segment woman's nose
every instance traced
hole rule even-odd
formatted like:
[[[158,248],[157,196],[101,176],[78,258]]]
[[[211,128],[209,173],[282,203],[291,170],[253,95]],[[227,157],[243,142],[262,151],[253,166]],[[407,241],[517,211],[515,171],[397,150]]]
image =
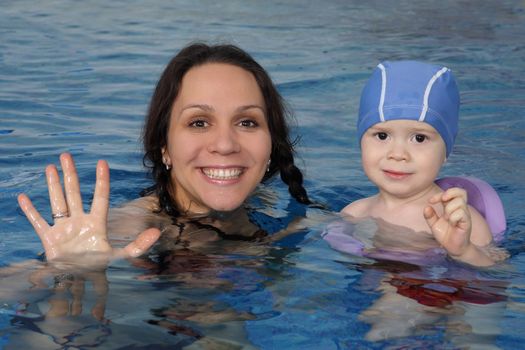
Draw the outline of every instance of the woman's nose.
[[[208,147],[208,151],[223,154],[235,153],[240,151],[241,147],[237,133],[233,127],[217,127],[214,131],[210,136]]]

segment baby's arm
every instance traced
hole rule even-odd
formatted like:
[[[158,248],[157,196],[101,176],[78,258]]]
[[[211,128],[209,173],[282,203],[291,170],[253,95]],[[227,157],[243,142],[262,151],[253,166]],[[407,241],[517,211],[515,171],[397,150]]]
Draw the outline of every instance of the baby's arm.
[[[466,191],[460,188],[451,188],[446,191],[430,198],[429,204],[437,204],[441,203],[443,207],[443,213],[440,217],[431,205],[427,206],[424,210],[424,216],[436,240],[446,249],[450,256],[456,259],[472,265],[487,266],[494,264],[494,260],[479,246],[490,243],[491,234],[488,227],[482,216],[476,212],[472,213],[467,203],[467,195]]]

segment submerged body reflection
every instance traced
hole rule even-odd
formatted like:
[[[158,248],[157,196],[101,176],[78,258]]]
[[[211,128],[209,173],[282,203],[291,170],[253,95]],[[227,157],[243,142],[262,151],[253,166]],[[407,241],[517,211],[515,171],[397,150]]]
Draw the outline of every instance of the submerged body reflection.
[[[500,333],[500,323],[507,305],[506,290],[508,283],[499,276],[496,278],[492,276],[499,267],[479,269],[450,259],[433,237],[424,232],[418,232],[377,219],[366,219],[351,223],[345,220],[337,221],[328,225],[327,231],[323,235],[332,247],[352,254],[370,258],[367,263],[356,265],[362,274],[358,288],[370,293],[379,295],[370,305],[361,311],[359,319],[370,326],[364,338],[370,341],[394,341],[413,336],[434,336],[441,333],[455,346],[494,346],[496,336]],[[490,245],[491,255],[506,254],[506,251]]]
[[[30,262],[2,270],[2,297],[3,301],[24,302],[10,322],[16,331],[10,333],[9,347],[36,344],[43,349],[52,349],[58,346],[153,346],[173,346],[184,347],[192,344],[202,348],[251,348],[245,328],[245,321],[256,319],[248,304],[232,303],[231,299],[260,288],[268,280],[265,264],[272,258],[273,240],[289,233],[285,229],[270,234],[253,223],[253,216],[264,215],[242,208],[228,214],[221,214],[174,220],[170,216],[156,213],[151,209],[152,199],[146,197],[112,210],[109,223],[113,241],[118,245],[126,245],[134,234],[141,231],[143,226],[156,227],[162,231],[162,236],[148,256],[118,262],[109,267],[109,271],[90,268],[84,270],[79,266],[57,269],[45,263]]]

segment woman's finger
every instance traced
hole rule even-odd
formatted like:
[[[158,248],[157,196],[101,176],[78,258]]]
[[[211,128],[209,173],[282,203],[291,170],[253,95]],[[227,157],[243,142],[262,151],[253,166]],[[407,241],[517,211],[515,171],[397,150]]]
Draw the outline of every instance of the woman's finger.
[[[70,312],[72,316],[77,316],[82,314],[82,302],[85,290],[85,280],[78,276],[74,276],[74,280],[72,281],[70,291],[73,297],[71,305],[71,310]]]
[[[69,301],[62,295],[61,295],[54,298],[49,298],[48,302],[49,304],[49,309],[47,313],[46,312],[46,317],[51,317],[49,318],[58,317],[63,317],[68,315],[69,309]]]
[[[29,281],[33,286],[32,288],[48,288],[48,286],[45,281],[48,278],[51,273],[50,273],[48,268],[44,268],[36,270],[30,274],[28,279]]]
[[[150,228],[141,233],[136,239],[125,247],[123,249],[122,253],[123,257],[137,257],[143,254],[150,249],[160,236],[160,231],[156,228]]]
[[[96,182],[94,195],[91,213],[101,218],[106,221],[108,212],[109,202],[110,184],[109,167],[106,161],[100,160],[97,165],[96,172]]]
[[[73,159],[71,155],[67,153],[60,154],[60,160],[64,177],[64,185],[66,197],[67,204],[69,209],[70,215],[75,215],[83,213],[83,209],[77,172],[75,166]]]
[[[20,194],[18,197],[18,201],[19,205],[29,221],[44,244],[45,239],[44,235],[47,230],[51,227],[48,224],[34,207],[30,199],[24,194]]]
[[[46,314],[46,317],[59,317],[66,316],[70,314],[71,310],[70,304],[68,296],[68,292],[71,292],[72,286],[75,281],[75,277],[73,274],[61,272],[61,271],[55,268],[54,275],[54,281],[53,290],[55,294],[48,299],[49,307],[50,307]]]
[[[54,165],[49,165],[46,169],[46,178],[48,187],[49,197],[52,215],[56,221],[59,217],[64,217],[69,215],[68,207],[64,196],[57,169]]]
[[[107,277],[105,272],[96,271],[98,272],[92,272],[88,274],[87,278],[91,281],[96,298],[95,304],[92,308],[91,313],[97,320],[102,321],[104,320],[105,309],[106,305],[107,295],[109,290]]]

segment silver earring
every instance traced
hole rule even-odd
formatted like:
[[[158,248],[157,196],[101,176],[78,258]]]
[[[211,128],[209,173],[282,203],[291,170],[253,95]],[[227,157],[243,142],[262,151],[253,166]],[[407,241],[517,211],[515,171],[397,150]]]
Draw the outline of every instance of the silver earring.
[[[163,156],[162,161],[164,164],[167,171],[168,169],[168,172],[171,168],[171,167],[167,162],[167,161]]]
[[[269,159],[267,163],[267,167],[266,172],[269,172],[270,170],[271,159]]]

